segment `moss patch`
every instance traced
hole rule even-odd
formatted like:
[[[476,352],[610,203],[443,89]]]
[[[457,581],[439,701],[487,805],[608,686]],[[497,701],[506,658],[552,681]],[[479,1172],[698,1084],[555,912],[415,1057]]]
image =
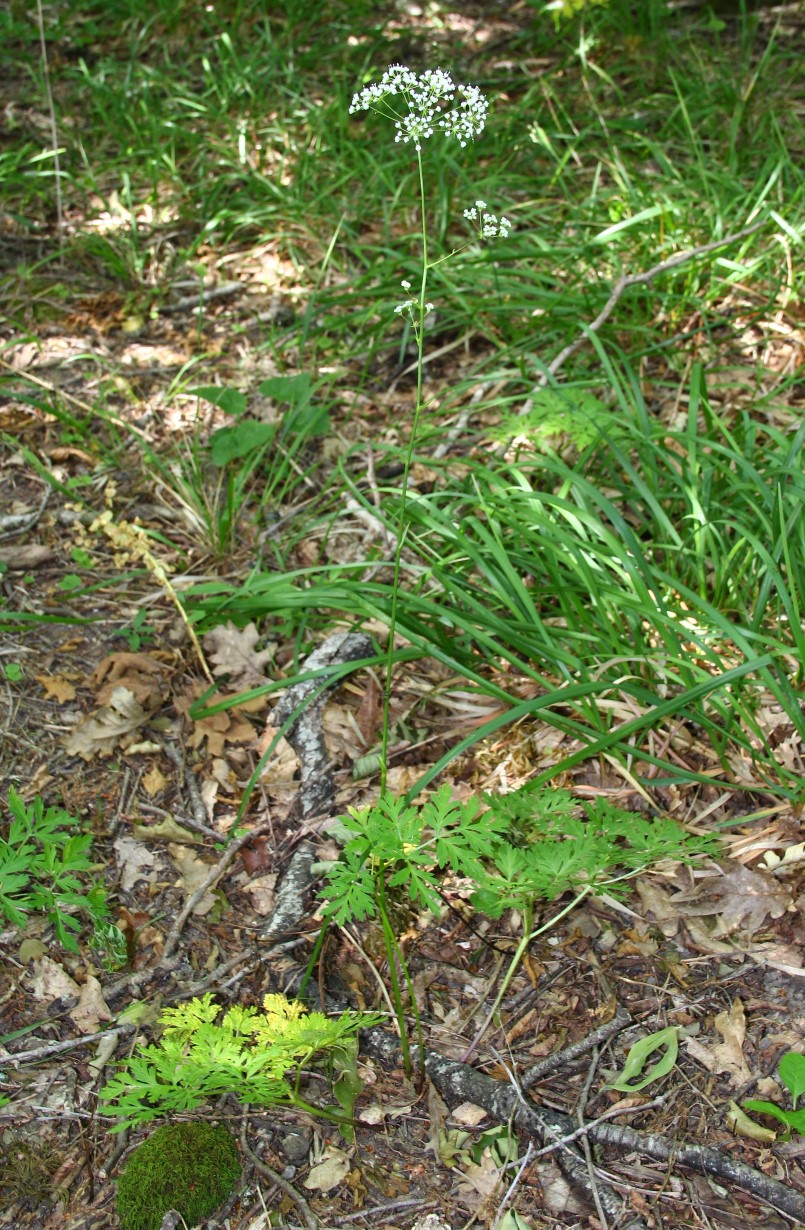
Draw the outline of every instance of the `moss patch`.
[[[159,1128],[132,1153],[118,1183],[117,1206],[122,1230],[159,1230],[164,1214],[171,1209],[179,1211],[189,1227],[193,1227],[220,1206],[230,1193],[242,1172],[235,1140],[225,1128],[200,1121],[167,1125]]]

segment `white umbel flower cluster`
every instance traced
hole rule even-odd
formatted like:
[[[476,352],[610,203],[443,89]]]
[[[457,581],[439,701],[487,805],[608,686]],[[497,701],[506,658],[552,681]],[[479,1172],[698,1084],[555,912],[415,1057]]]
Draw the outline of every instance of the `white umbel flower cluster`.
[[[419,308],[419,301],[413,298],[410,298],[404,302],[398,305],[394,309],[395,314],[402,315],[408,315],[413,321]],[[425,304],[425,313],[428,314],[434,310],[434,304],[429,302]],[[404,290],[410,291],[411,287],[411,282],[404,280],[400,283]]]
[[[463,211],[464,218],[478,224],[479,234],[484,238],[494,238],[498,236],[506,239],[513,225],[509,219],[503,216],[499,219],[495,214],[488,212],[486,201],[477,200],[474,206]]]
[[[485,125],[489,104],[476,86],[456,84],[448,73],[439,68],[428,70],[418,75],[402,65],[396,64],[390,66],[382,75],[380,82],[369,85],[353,96],[350,113],[377,108],[378,103],[393,96],[402,95],[408,107],[408,113],[395,120],[396,142],[413,142],[416,151],[421,151],[422,143],[440,128],[446,136],[455,138],[462,147],[482,132]]]

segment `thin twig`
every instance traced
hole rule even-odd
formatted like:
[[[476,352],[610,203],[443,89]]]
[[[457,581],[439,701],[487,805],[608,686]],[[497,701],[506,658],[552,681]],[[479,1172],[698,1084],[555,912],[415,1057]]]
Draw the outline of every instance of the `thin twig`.
[[[580,1138],[586,1162],[591,1191],[601,1225],[603,1230],[609,1230],[609,1224],[599,1194],[595,1166],[587,1135],[583,1134]],[[600,1054],[598,1048],[594,1046],[592,1057],[584,1083],[577,1102],[576,1111],[576,1116],[580,1129],[585,1126],[584,1118],[591,1088],[597,1070]]]
[[[207,811],[203,801],[195,774],[187,763],[180,749],[171,743],[164,742],[162,746],[166,756],[180,772],[190,800],[191,815],[182,817],[181,822],[185,824],[190,828],[216,841],[221,841],[221,834],[217,832],[209,825]]]
[[[522,1179],[524,1173],[534,1156],[534,1149],[533,1144],[530,1140],[525,1154],[519,1165],[516,1173],[499,1206],[493,1223],[492,1230],[496,1230],[501,1220],[506,1207],[510,1203],[513,1196]]]
[[[16,1066],[23,1063],[31,1063],[87,1045],[94,1044],[104,1039],[116,1036],[123,1036],[134,1031],[138,1027],[133,1024],[121,1024],[112,1028],[83,1036],[71,1040],[49,1043],[29,1051],[16,1053],[9,1053],[3,1060],[11,1066]]]
[[[162,314],[169,314],[195,308],[207,302],[236,294],[245,289],[245,283],[232,281],[223,283],[206,289],[200,289],[198,293],[184,297],[173,303],[164,305],[156,309]]]
[[[640,1105],[618,1106],[613,1107],[594,1120],[587,1122],[565,1135],[540,1149],[534,1154],[534,1158],[540,1158],[570,1144],[596,1130],[604,1123],[619,1116],[640,1112],[660,1107],[666,1100],[664,1096],[659,1096],[653,1100]]]
[[[610,317],[620,299],[628,288],[649,283],[657,276],[684,263],[742,239],[762,229],[768,222],[764,220],[712,242],[679,252],[642,273],[622,275],[615,284],[605,305],[592,322],[584,327],[580,336],[563,348],[536,380],[536,388],[545,388],[567,360],[587,342],[592,334],[596,333]],[[519,412],[521,416],[529,412],[532,402],[529,397]]]
[[[596,1028],[579,1041],[549,1056],[535,1064],[520,1077],[520,1085],[525,1089],[529,1088],[544,1076],[570,1063],[619,1032],[632,1022],[628,1012],[619,1006],[615,1016],[609,1021]]]
[[[172,927],[167,936],[160,961],[160,965],[170,959],[176,949],[184,926],[193,910],[198,904],[206,893],[220,878],[244,845],[271,828],[271,824],[267,821],[242,834],[228,845],[216,864],[211,867],[209,872],[203,881],[189,898],[176,918]]]
[[[362,1219],[368,1220],[372,1215],[385,1216],[390,1213],[416,1208],[422,1210],[440,1207],[436,1201],[426,1201],[421,1199],[409,1198],[410,1199],[394,1201],[388,1204],[376,1206],[368,1209],[365,1208],[354,1213],[336,1217],[331,1219],[333,1225],[338,1226]]]
[[[244,1116],[241,1123],[240,1141],[243,1151],[257,1170],[280,1188],[297,1206],[309,1230],[319,1230],[320,1224],[307,1202],[296,1189],[279,1174],[258,1158],[249,1145],[246,1138],[246,1117]]]
[[[60,397],[80,409],[84,410],[91,416],[95,416],[137,436],[146,441],[150,440],[148,434],[132,423],[128,423],[112,412],[105,409],[101,410],[78,398],[51,382],[44,380],[25,369],[18,369],[4,359],[0,358],[0,367],[21,379],[34,384],[56,397]]]

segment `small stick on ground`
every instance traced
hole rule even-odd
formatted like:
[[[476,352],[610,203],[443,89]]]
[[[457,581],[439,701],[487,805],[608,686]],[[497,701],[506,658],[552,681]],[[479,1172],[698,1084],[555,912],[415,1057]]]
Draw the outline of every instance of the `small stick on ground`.
[[[608,1022],[598,1027],[577,1042],[547,1057],[530,1067],[519,1079],[520,1086],[524,1089],[528,1089],[545,1075],[552,1073],[570,1063],[610,1038],[631,1023],[631,1017],[627,1011],[619,1006],[615,1016]]]
[[[241,1120],[240,1142],[244,1152],[254,1167],[289,1196],[299,1210],[308,1230],[319,1230],[320,1224],[307,1202],[296,1189],[279,1174],[258,1158],[249,1145],[246,1138],[247,1121],[245,1115]]]

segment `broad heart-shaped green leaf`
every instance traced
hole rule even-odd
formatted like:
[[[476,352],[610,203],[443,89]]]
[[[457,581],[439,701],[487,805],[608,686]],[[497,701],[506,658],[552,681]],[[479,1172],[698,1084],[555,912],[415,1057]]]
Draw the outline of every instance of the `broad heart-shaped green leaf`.
[[[651,1083],[668,1074],[676,1062],[678,1051],[678,1036],[676,1027],[670,1027],[639,1040],[630,1050],[622,1072],[617,1081],[612,1083],[607,1087],[620,1092],[629,1093],[638,1092]],[[662,1046],[667,1048],[664,1055],[640,1081],[636,1079],[644,1069],[647,1058]]]
[[[277,376],[262,382],[259,388],[261,393],[281,403],[288,403],[290,408],[283,417],[283,432],[302,435],[321,435],[329,428],[329,416],[325,408],[312,400],[313,387],[310,376],[304,372],[291,376]]]
[[[780,1079],[791,1093],[793,1108],[796,1109],[799,1098],[805,1091],[805,1055],[794,1052],[789,1052],[782,1057],[779,1063],[778,1068]]]
[[[277,401],[297,405],[310,400],[312,388],[311,376],[307,373],[303,372],[295,375],[282,375],[270,378],[262,382],[259,387],[260,393]]]
[[[236,425],[219,429],[210,438],[210,455],[213,465],[221,467],[236,459],[247,455],[268,443],[275,435],[277,430],[276,425],[249,418],[243,420]]]
[[[329,415],[323,405],[313,402],[305,402],[292,406],[283,418],[283,426],[286,433],[296,433],[302,435],[320,435],[328,430],[330,423]]]
[[[200,398],[223,410],[227,414],[240,415],[246,410],[246,396],[238,390],[219,386],[205,386],[189,390],[189,394]]]
[[[805,1135],[805,1110],[793,1111],[785,1110],[770,1102],[755,1099],[743,1102],[744,1108],[753,1112],[766,1114],[775,1118],[801,1135]]]

